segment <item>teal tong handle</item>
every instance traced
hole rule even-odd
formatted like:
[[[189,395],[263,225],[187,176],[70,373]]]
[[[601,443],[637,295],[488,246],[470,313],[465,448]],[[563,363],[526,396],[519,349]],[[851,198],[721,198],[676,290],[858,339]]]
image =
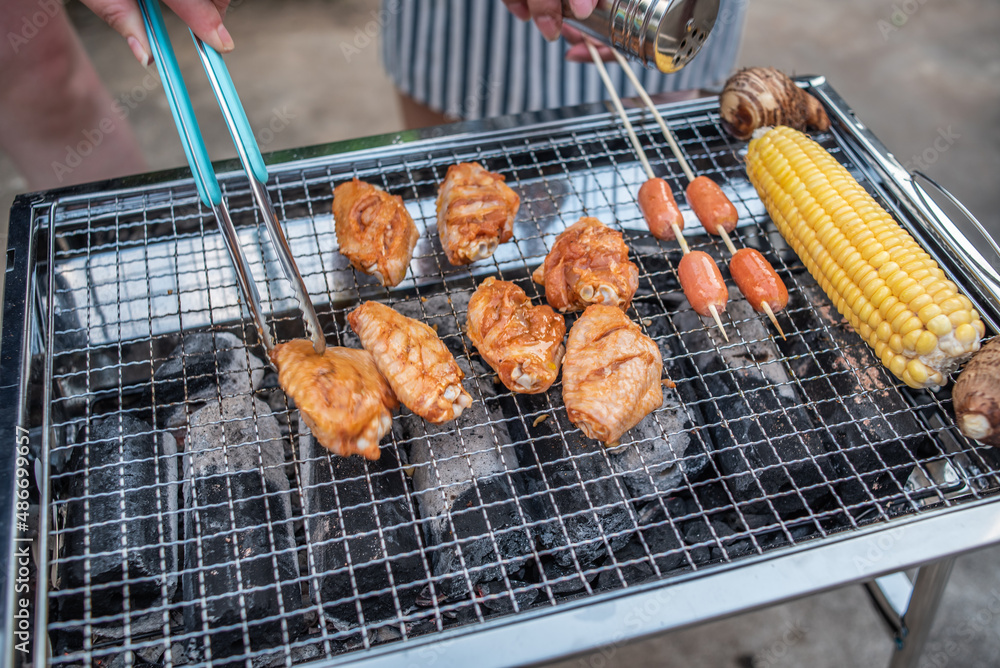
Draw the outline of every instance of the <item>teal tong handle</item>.
[[[164,89],[190,167],[202,202],[209,208],[219,205],[222,201],[221,190],[213,168],[174,52],[165,27],[159,0],[139,0],[140,7],[153,55],[165,84]]]
[[[260,182],[266,184],[269,178],[268,171],[254,136],[244,109],[224,61],[215,49],[204,43],[189,30],[202,61],[203,66],[225,116],[230,133],[246,169]]]

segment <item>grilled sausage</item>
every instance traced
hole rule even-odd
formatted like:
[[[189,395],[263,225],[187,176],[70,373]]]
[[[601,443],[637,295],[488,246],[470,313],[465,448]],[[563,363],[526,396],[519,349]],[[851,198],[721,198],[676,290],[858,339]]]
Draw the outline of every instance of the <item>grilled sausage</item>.
[[[733,255],[729,266],[732,277],[751,306],[758,312],[764,311],[763,304],[767,303],[775,314],[788,304],[788,293],[786,287],[771,265],[758,250],[750,248],[742,248]]]
[[[712,316],[710,306],[715,306],[717,313],[724,313],[728,297],[728,290],[721,273],[713,258],[705,252],[699,251],[691,251],[682,258],[678,266],[678,275],[681,286],[688,300],[695,311],[703,316]]]
[[[718,227],[722,227],[727,233],[731,233],[737,226],[738,216],[736,208],[717,184],[711,179],[705,176],[699,176],[691,181],[687,187],[686,192],[688,203],[706,230],[711,234],[719,235]]]
[[[651,178],[641,186],[638,196],[638,203],[649,228],[655,238],[665,241],[670,241],[676,238],[672,225],[676,225],[681,230],[684,225],[683,217],[667,182],[661,178]]]

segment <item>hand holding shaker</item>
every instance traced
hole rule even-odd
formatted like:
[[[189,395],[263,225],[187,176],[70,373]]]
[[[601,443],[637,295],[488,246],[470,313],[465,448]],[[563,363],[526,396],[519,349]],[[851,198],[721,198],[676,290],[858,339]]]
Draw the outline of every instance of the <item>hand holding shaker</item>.
[[[664,73],[676,72],[686,65],[698,52],[715,24],[719,11],[719,0],[600,0],[592,14],[582,21],[574,18],[566,0],[563,1],[563,14],[569,24],[591,37],[612,47],[650,67],[654,67]]]

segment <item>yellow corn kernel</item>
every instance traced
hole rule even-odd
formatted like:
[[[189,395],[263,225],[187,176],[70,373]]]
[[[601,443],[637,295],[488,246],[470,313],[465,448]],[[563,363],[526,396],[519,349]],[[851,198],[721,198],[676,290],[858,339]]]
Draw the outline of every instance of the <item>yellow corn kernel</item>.
[[[902,302],[909,304],[920,295],[923,291],[917,282],[910,278],[908,278],[905,285],[898,294],[899,300]]]
[[[884,264],[889,261],[890,257],[888,252],[883,249],[877,253],[869,260],[873,267],[880,268]]]
[[[862,288],[867,299],[873,302],[873,297],[877,291],[886,285],[882,279],[875,276],[864,286]]]
[[[970,345],[978,341],[980,335],[972,325],[968,323],[964,323],[957,326],[955,330],[955,337],[962,345]]]
[[[932,303],[925,306],[917,311],[917,315],[925,325],[932,319],[941,314],[941,310],[940,307]]]
[[[900,270],[900,266],[889,258],[878,270],[879,276],[889,283],[891,278],[896,275],[897,275]]]
[[[896,354],[888,366],[889,370],[898,377],[902,375],[906,368],[908,360],[903,354]]]
[[[907,364],[907,371],[913,380],[921,386],[928,381],[929,371],[926,365],[918,359],[912,359]]]
[[[916,329],[904,335],[902,341],[904,350],[915,352],[918,341],[925,330],[920,329]]]
[[[953,326],[957,328],[962,325],[971,324],[972,320],[971,315],[967,310],[955,310],[954,312],[950,313],[948,317]]]
[[[868,320],[875,311],[875,309],[870,302],[865,302],[860,309],[854,311],[858,319],[862,322],[867,322]]]
[[[953,328],[951,322],[946,315],[940,314],[930,320],[926,325],[927,329],[939,337],[943,337],[951,332]]]
[[[897,305],[901,307],[892,317],[886,319],[891,319],[891,324],[894,332],[898,333],[902,336],[908,334],[910,330],[904,331],[904,326],[908,324],[910,319],[913,317],[912,311],[905,306],[906,305],[901,302]]]
[[[880,312],[885,320],[892,322],[903,312],[908,310],[907,305],[901,302],[894,297],[891,296],[880,305]]]
[[[920,295],[915,298],[908,301],[910,308],[916,312],[928,305],[933,303],[933,299],[923,291]]]
[[[884,320],[880,322],[876,330],[876,333],[880,340],[884,341],[888,341],[892,335],[892,331],[890,323]]]
[[[875,291],[870,300],[875,306],[879,307],[887,298],[891,297],[892,293],[891,289],[886,285],[884,284]]]
[[[911,314],[911,317],[903,323],[899,330],[901,335],[906,336],[912,332],[920,333],[923,329],[923,324],[917,316]]]
[[[960,308],[961,308],[961,303],[957,298],[956,293],[946,287],[934,295],[935,302],[939,305],[944,313],[948,314]]]

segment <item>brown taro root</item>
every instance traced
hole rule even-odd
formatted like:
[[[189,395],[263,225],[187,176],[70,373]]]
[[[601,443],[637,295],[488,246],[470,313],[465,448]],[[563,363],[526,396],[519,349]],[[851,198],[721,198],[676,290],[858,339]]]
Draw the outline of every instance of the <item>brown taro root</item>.
[[[995,337],[978,352],[967,364],[959,376],[952,393],[956,422],[961,432],[967,437],[995,447],[1000,447],[1000,337]]]
[[[785,74],[772,67],[751,67],[739,71],[728,80],[720,97],[720,112],[723,127],[738,140],[749,140],[755,129],[783,124],[803,132],[809,127],[822,131],[829,130],[830,122],[820,102],[810,94],[801,89]]]

